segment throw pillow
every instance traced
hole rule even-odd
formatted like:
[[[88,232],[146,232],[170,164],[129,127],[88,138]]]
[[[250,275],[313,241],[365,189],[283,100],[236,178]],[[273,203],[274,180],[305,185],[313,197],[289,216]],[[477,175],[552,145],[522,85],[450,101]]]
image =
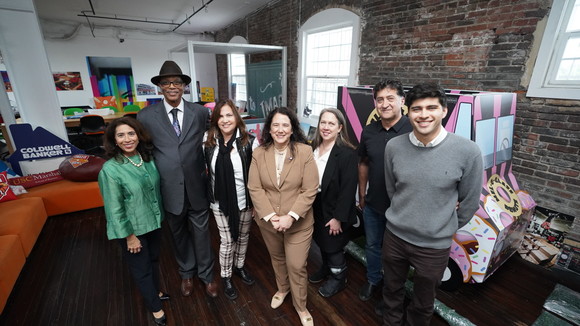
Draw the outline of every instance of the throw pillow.
[[[8,201],[17,199],[16,195],[13,192],[10,187],[8,183],[7,175],[6,171],[2,171],[4,172],[0,172],[0,202]]]

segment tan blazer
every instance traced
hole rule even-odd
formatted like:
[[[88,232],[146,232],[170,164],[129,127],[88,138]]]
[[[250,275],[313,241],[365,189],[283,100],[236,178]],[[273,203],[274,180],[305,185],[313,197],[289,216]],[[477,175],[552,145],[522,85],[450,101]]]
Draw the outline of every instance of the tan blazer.
[[[277,182],[275,160],[275,150],[273,146],[266,148],[261,146],[254,150],[249,175],[248,187],[256,213],[255,220],[261,226],[265,222],[262,218],[274,212],[279,215],[285,215],[291,211],[301,216],[286,232],[295,232],[309,228],[313,225],[313,218],[312,205],[315,199],[319,183],[318,171],[313,155],[311,147],[305,144],[297,143],[294,156],[288,149],[280,179],[280,186]],[[277,232],[272,226],[264,228],[272,232]]]

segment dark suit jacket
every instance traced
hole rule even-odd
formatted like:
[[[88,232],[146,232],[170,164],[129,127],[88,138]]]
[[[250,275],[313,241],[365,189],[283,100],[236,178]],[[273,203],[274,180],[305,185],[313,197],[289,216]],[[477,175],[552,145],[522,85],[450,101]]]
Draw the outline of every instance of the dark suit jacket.
[[[262,218],[274,212],[279,215],[284,215],[292,211],[301,217],[288,229],[289,233],[296,232],[310,228],[313,224],[312,204],[315,198],[318,186],[318,173],[310,146],[303,144],[296,144],[296,152],[293,156],[288,151],[280,179],[280,185],[277,184],[274,145],[267,148],[260,146],[254,150],[249,175],[248,187],[256,213],[255,219],[260,227],[269,232],[277,232],[266,222]]]
[[[358,156],[355,150],[348,147],[335,145],[332,149],[322,178],[321,191],[317,196],[313,206],[315,219],[315,226],[314,237],[318,245],[326,251],[341,250],[349,239],[349,232],[350,226],[356,222],[356,206],[355,197],[358,181]],[[329,228],[324,225],[333,218],[342,222],[342,227],[344,234],[337,236],[329,236],[328,233]]]
[[[345,223],[356,223],[356,207],[355,198],[358,181],[358,157],[355,150],[344,146],[339,146],[335,145],[332,149],[323,176],[321,186],[321,191],[316,197],[317,204],[315,208],[315,215],[317,219],[321,219],[325,224],[333,218]]]
[[[144,124],[152,139],[154,146],[154,158],[161,177],[161,191],[165,210],[175,215],[179,215],[184,209],[185,190],[186,191],[191,205],[194,210],[201,210],[209,208],[206,193],[206,186],[207,178],[202,147],[203,136],[208,127],[209,117],[209,110],[200,105],[188,102],[182,99],[184,103],[184,114],[180,137],[178,138],[162,102],[149,106],[140,111],[137,116],[138,120]]]

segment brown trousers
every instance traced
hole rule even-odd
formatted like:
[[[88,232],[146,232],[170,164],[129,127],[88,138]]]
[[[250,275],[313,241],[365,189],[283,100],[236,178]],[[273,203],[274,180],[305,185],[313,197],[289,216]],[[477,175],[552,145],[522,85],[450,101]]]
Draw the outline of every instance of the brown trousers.
[[[313,226],[295,232],[291,232],[291,227],[286,233],[278,232],[272,228],[271,224],[262,220],[258,223],[263,238],[269,252],[276,279],[278,291],[284,293],[290,291],[292,295],[293,305],[297,311],[303,311],[307,310],[307,289],[308,285],[307,274],[307,259],[312,240]]]
[[[385,309],[383,313],[383,325],[410,325],[417,326],[421,325],[428,326],[434,310],[434,302],[436,293],[449,259],[450,248],[440,249],[423,248],[409,243],[397,237],[387,229],[385,232],[382,251],[382,259],[384,271],[384,280],[383,297],[385,304]],[[406,318],[404,318],[404,302],[405,290],[404,286],[410,266],[415,268],[413,279],[413,296],[409,304],[406,308]]]

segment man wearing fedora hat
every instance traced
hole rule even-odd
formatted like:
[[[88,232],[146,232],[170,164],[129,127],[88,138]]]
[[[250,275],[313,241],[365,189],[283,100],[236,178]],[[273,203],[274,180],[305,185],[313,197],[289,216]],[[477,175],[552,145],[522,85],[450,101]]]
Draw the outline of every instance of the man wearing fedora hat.
[[[212,297],[217,297],[217,287],[213,277],[213,266],[214,258],[211,248],[208,227],[208,201],[206,195],[206,179],[205,166],[202,149],[202,138],[208,127],[209,111],[201,105],[185,101],[182,97],[185,85],[191,83],[191,78],[183,73],[179,66],[173,61],[165,61],[160,70],[159,75],[151,78],[151,82],[160,87],[164,96],[163,101],[147,107],[140,111],[136,117],[142,122],[150,133],[154,147],[154,158],[161,177],[161,191],[166,218],[172,233],[175,246],[175,254],[179,267],[179,272],[182,278],[181,291],[183,296],[191,295],[193,288],[192,276],[196,275],[205,283],[206,293]]]

